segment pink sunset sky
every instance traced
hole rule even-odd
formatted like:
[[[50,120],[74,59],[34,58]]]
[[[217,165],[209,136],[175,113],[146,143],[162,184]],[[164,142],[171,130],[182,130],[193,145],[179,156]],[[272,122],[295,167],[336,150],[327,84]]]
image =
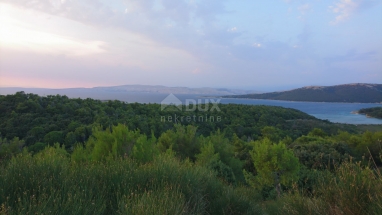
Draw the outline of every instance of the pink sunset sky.
[[[273,90],[311,85],[328,85],[363,82],[368,83],[382,83],[382,1],[372,0],[289,1],[283,0],[270,1],[196,0],[81,0],[5,0],[0,2],[0,87],[24,87],[57,88],[109,86],[133,84],[197,87],[222,87],[265,90]]]

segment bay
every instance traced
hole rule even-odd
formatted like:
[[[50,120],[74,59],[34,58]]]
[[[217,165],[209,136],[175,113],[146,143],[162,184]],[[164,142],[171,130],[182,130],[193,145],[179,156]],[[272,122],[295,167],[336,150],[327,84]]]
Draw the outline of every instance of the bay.
[[[285,101],[271,100],[249,99],[220,98],[220,96],[212,95],[208,97],[205,95],[200,95],[174,94],[184,105],[187,99],[195,100],[195,102],[200,103],[208,102],[212,100],[223,104],[227,104],[231,103],[235,104],[258,105],[263,105],[278,106],[296,109],[311,115],[317,118],[330,121],[336,123],[359,124],[382,124],[382,120],[380,119],[366,117],[365,115],[359,114],[355,114],[354,112],[362,108],[377,107],[382,107],[382,104],[360,103],[339,103],[317,102],[301,102]],[[109,92],[89,90],[85,90],[80,91],[76,89],[71,90],[67,88],[65,91],[59,90],[56,92],[40,90],[24,90],[28,93],[35,93],[43,96],[51,94],[57,94],[66,95],[71,98],[90,98],[104,100],[118,100],[130,103],[134,102],[143,103],[161,103],[169,94],[152,93],[122,92]],[[0,94],[6,95],[21,90],[14,90],[12,91],[2,91]]]
[[[382,104],[366,103],[341,103],[319,102],[300,102],[288,101],[272,100],[250,99],[222,98],[215,96],[205,97],[205,95],[191,95],[181,94],[175,95],[184,105],[187,99],[190,100],[194,100],[198,103],[202,103],[212,101],[219,101],[219,103],[226,104],[232,103],[233,104],[260,105],[280,106],[287,108],[291,108],[299,110],[315,117],[321,119],[336,123],[357,124],[382,124],[382,120],[380,119],[366,117],[365,115],[359,114],[355,114],[355,111],[363,108],[376,107],[382,107]],[[136,93],[125,93],[118,95],[114,94],[113,98],[127,102],[150,103],[161,103],[169,94]],[[110,99],[110,95],[108,96],[105,95],[104,99]]]

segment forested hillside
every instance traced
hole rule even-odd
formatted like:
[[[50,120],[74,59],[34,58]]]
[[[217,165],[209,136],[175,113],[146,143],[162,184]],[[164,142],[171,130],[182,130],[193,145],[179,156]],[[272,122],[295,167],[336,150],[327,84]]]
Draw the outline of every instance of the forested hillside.
[[[343,102],[374,103],[382,103],[382,84],[345,84],[347,85],[325,86],[317,86],[305,87],[287,91],[258,94],[235,95],[231,96],[224,96],[230,98],[241,98],[264,99],[280,100],[297,101],[320,102]]]
[[[91,99],[71,99],[60,95],[43,97],[33,94],[26,94],[21,91],[13,95],[0,96],[0,133],[3,138],[11,139],[17,137],[24,140],[26,146],[34,146],[37,142],[39,147],[58,142],[64,144],[68,148],[72,147],[76,142],[84,143],[92,133],[92,127],[100,125],[104,129],[120,123],[133,130],[138,129],[144,134],[149,135],[153,132],[156,137],[174,126],[175,116],[183,116],[183,125],[194,125],[198,127],[198,134],[207,135],[219,129],[229,137],[235,134],[244,139],[257,139],[262,135],[260,130],[269,125],[282,137],[288,136],[295,138],[307,133],[315,127],[320,128],[330,134],[336,133],[339,129],[355,132],[356,127],[348,125],[338,125],[317,119],[298,110],[279,107],[263,106],[237,105],[233,104],[227,105],[219,105],[220,111],[214,110],[213,112],[191,111],[176,112],[170,109],[162,111],[159,104],[124,103],[116,100],[104,102]],[[192,117],[189,122],[184,119],[188,116]],[[172,121],[167,120],[169,116],[173,118]],[[202,122],[198,117],[203,117]],[[213,121],[209,120],[212,115]],[[221,118],[219,122],[217,116]]]
[[[1,123],[0,154],[0,214],[334,214],[379,214],[382,209],[382,179],[379,168],[382,164],[382,132],[359,131],[356,126],[335,124],[320,120],[296,110],[277,107],[237,105],[219,105],[220,111],[207,112],[162,110],[159,104],[129,104],[117,101],[102,102],[90,99],[70,99],[65,96],[50,96],[44,97],[20,92],[14,95],[0,96]],[[192,117],[207,114],[216,117],[214,121],[195,121],[176,123],[167,119],[165,123],[162,117],[177,114]]]
[[[369,117],[372,117],[382,119],[382,107],[374,107],[372,108],[368,108],[360,109],[357,113],[364,114]]]

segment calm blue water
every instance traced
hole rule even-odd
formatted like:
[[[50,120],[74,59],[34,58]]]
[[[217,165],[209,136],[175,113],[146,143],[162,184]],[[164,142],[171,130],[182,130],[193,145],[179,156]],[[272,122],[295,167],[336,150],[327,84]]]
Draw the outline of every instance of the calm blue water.
[[[353,103],[335,103],[313,102],[299,102],[283,101],[267,100],[233,99],[222,99],[221,103],[225,104],[229,103],[242,104],[259,105],[263,105],[280,106],[288,108],[293,108],[302,111],[320,119],[326,119],[332,122],[344,123],[353,124],[382,124],[382,120],[373,118],[369,118],[364,115],[360,114],[355,114],[351,112],[356,111],[362,108],[375,107],[382,107],[382,104],[375,104]]]
[[[354,124],[382,124],[382,120],[373,118],[369,118],[364,115],[351,113],[362,108],[375,107],[382,107],[382,104],[349,103],[335,103],[313,102],[301,102],[283,101],[269,100],[247,99],[241,99],[221,98],[219,103],[226,104],[232,103],[237,104],[262,105],[279,106],[289,108],[297,109],[320,119],[325,119],[332,122]],[[169,95],[167,94],[125,94],[117,99],[128,102],[151,103],[159,103]],[[215,101],[220,98],[207,98],[196,95],[176,95],[183,103],[187,99],[193,99],[197,100],[199,99],[203,102],[207,99],[214,99]]]

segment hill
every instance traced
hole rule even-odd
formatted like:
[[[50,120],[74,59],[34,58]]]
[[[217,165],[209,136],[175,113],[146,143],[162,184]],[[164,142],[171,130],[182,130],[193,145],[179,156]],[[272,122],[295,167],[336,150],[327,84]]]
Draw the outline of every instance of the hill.
[[[304,87],[287,91],[277,92],[258,94],[251,94],[239,95],[225,96],[225,98],[240,98],[263,99],[279,100],[296,101],[319,102],[337,102],[360,103],[382,103],[382,84],[369,84],[357,83],[355,84],[349,84],[330,86],[312,86]]]

